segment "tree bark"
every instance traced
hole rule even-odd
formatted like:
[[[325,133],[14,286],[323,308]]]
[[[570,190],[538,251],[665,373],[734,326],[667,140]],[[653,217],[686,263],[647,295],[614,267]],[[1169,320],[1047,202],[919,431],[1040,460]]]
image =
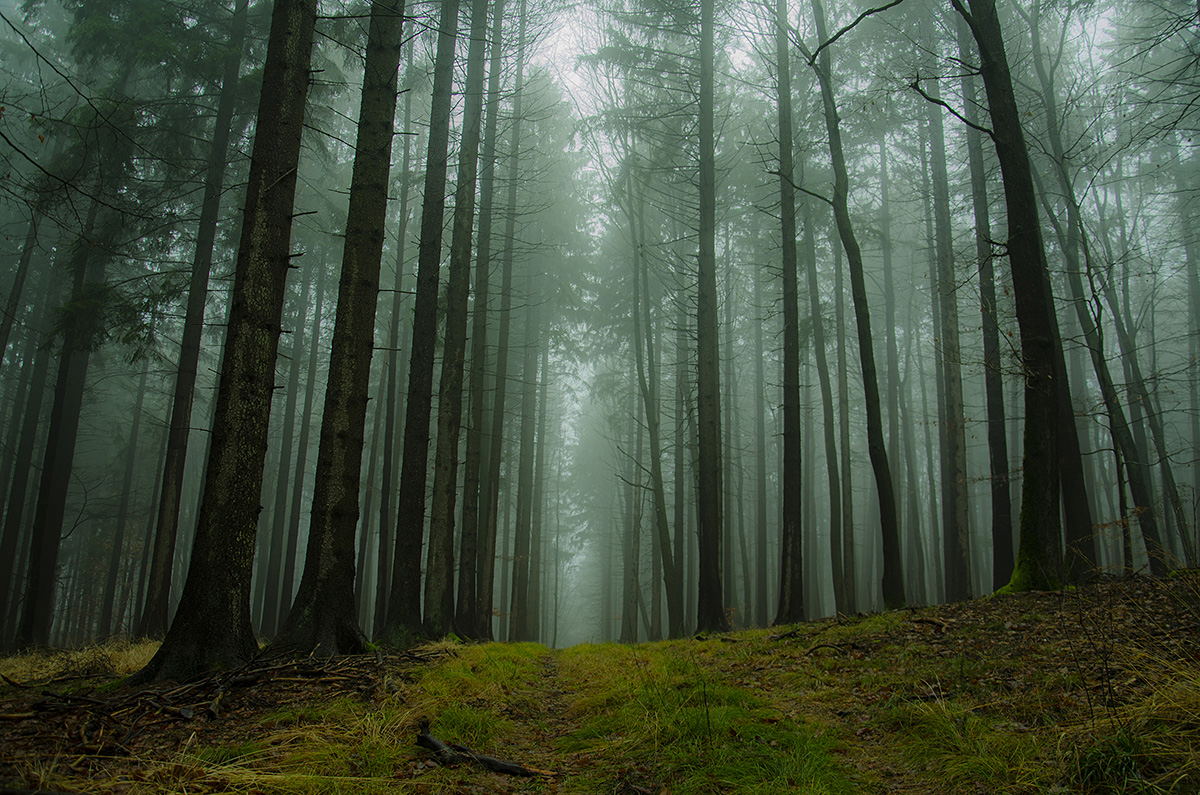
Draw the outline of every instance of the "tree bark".
[[[439,281],[445,199],[445,188],[452,95],[454,55],[457,40],[459,0],[447,0],[442,4],[435,63],[418,262],[418,269],[409,375],[392,587],[387,619],[376,638],[395,646],[407,645],[423,632],[421,617],[421,549],[423,541],[434,357],[436,342]]]
[[[699,570],[697,613],[697,631],[727,631],[729,627],[722,603],[721,565],[722,495],[720,392],[715,246],[715,205],[714,72],[714,0],[701,0],[699,119],[699,252],[697,264],[697,418],[699,434],[698,470]]]
[[[467,435],[464,466],[463,506],[459,553],[459,573],[455,620],[455,627],[460,634],[470,637],[477,635],[482,619],[478,613],[479,603],[478,591],[479,543],[483,520],[480,510],[481,496],[481,471],[484,465],[484,438],[491,439],[490,417],[485,413],[486,375],[488,352],[488,324],[492,259],[491,236],[494,214],[494,179],[496,160],[496,133],[498,122],[503,41],[503,16],[505,0],[495,0],[490,40],[490,57],[484,130],[479,173],[480,193],[470,357]]]
[[[1057,587],[1062,577],[1061,525],[1060,521],[1058,421],[1059,389],[1066,386],[1056,381],[1055,350],[1060,344],[1028,153],[1004,48],[1002,32],[994,0],[969,0],[969,13],[959,0],[950,1],[969,24],[980,53],[980,66],[989,105],[992,135],[1001,167],[1008,217],[1008,251],[1020,330],[1022,362],[1025,369],[1025,416],[1022,500],[1018,557],[1008,586],[1017,591]]]
[[[879,395],[861,251],[854,233],[848,209],[848,179],[842,147],[839,119],[831,82],[830,57],[827,49],[819,54],[819,63],[813,63],[820,85],[835,181],[833,203],[836,224],[848,261],[858,337],[867,421],[868,449],[879,499],[883,556],[882,588],[885,606],[893,608],[904,605],[903,573],[900,562],[899,526],[888,458],[883,438]],[[823,8],[819,0],[812,1],[819,40],[826,41],[827,35]]]
[[[801,508],[801,477],[800,357],[794,176],[789,31],[786,0],[775,0],[775,34],[777,81],[777,117],[779,152],[782,267],[783,365],[783,467],[780,477],[782,510],[780,534],[780,576],[779,599],[774,624],[790,624],[804,620],[804,583]],[[839,590],[840,577],[835,573],[835,591]],[[817,300],[815,291],[811,291],[811,300]]]
[[[424,627],[427,637],[440,637],[452,630],[454,619],[454,528],[466,339],[472,239],[483,98],[485,40],[488,0],[473,0],[464,97],[464,120],[460,144],[452,238],[445,303],[445,332],[439,388],[436,448],[424,600]]]
[[[979,275],[990,481],[993,590],[1010,579],[1014,567],[1012,525],[1012,501],[1009,483],[1008,458],[999,329],[991,237],[990,215],[981,132],[968,125],[966,135],[971,184],[977,265]],[[979,124],[979,114],[975,73],[969,69],[963,71],[961,83],[967,122]],[[970,29],[960,16],[957,25],[959,56],[966,61],[970,55]]]
[[[233,16],[214,126],[186,306],[183,332],[173,393],[167,452],[163,468],[147,597],[137,627],[137,635],[158,638],[165,634],[168,626],[172,571],[174,566],[188,442],[191,431],[191,420],[212,257],[234,112],[238,96],[237,85],[246,33],[248,0],[238,0]]]
[[[361,468],[388,194],[398,69],[402,45],[403,1],[376,0],[371,7],[364,75],[328,379],[323,410],[305,566],[295,600],[277,639],[271,645],[276,648],[316,653],[323,656],[359,653],[367,643],[358,621],[354,592],[355,570],[355,537],[359,516]]]
[[[176,616],[155,657],[133,678],[137,681],[190,678],[213,668],[240,664],[258,652],[250,621],[249,600],[255,538],[286,277],[290,269],[293,204],[308,85],[316,7],[314,0],[278,0],[274,6],[228,326],[204,491],[188,575]]]

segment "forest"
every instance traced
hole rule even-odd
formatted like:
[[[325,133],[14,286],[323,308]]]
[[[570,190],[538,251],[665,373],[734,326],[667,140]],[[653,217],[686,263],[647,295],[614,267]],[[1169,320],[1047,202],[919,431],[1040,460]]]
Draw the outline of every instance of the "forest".
[[[0,0],[0,301],[0,639],[5,650],[82,646],[115,638],[163,639],[137,679],[180,681],[251,660],[263,646],[325,657],[441,639],[632,643],[936,604],[1196,566],[1200,470],[1200,167],[1200,11],[1178,0],[842,0],[470,0],[273,0]]]

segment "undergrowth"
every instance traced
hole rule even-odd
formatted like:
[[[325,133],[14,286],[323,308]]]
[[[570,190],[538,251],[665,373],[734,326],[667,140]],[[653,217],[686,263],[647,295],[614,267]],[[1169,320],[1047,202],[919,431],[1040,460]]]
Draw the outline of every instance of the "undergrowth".
[[[92,756],[85,766],[77,751],[38,752],[29,743],[17,778],[0,784],[87,792],[318,795],[341,793],[582,793],[602,795],[798,792],[835,795],[859,792],[1151,795],[1200,793],[1200,667],[1193,630],[1200,624],[1200,591],[1194,576],[1124,586],[1121,582],[1060,594],[1005,596],[969,603],[642,645],[585,645],[555,652],[537,644],[436,644],[424,663],[378,668],[368,692],[301,690],[286,698],[268,682],[254,696],[275,707],[244,713],[225,711],[212,723],[179,722],[171,743],[141,743],[127,756]],[[0,658],[0,674],[27,685],[0,694],[34,693],[45,688],[98,697],[150,658],[156,646],[148,642]],[[473,764],[442,768],[414,741],[423,723],[439,740],[556,775],[519,778],[491,773]],[[36,724],[0,720],[0,728]]]

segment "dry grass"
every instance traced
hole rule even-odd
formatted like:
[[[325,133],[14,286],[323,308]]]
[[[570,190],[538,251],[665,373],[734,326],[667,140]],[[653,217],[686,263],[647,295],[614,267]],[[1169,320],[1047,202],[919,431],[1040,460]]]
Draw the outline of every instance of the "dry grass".
[[[141,640],[137,641],[123,641],[71,650],[56,649],[31,651],[0,658],[0,674],[18,683],[43,683],[73,679],[119,679],[130,675],[146,665],[160,646],[158,641]]]

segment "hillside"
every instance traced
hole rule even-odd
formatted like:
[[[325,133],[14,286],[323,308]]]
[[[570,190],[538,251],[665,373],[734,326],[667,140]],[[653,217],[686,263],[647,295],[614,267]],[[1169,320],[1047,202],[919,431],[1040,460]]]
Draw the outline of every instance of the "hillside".
[[[635,646],[589,645],[554,651],[534,644],[435,644],[402,653],[328,660],[265,661],[185,686],[129,691],[118,682],[154,649],[149,644],[0,659],[0,786],[92,793],[486,793],[844,793],[1197,792],[1200,787],[1200,585],[1193,574],[1158,580],[1109,581],[1065,592],[991,597],[957,604]],[[527,777],[493,773],[472,761],[446,768],[415,742],[424,719],[432,736],[531,769]]]

